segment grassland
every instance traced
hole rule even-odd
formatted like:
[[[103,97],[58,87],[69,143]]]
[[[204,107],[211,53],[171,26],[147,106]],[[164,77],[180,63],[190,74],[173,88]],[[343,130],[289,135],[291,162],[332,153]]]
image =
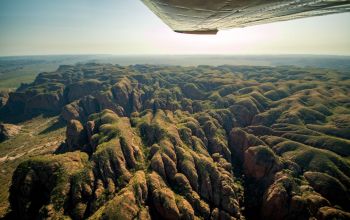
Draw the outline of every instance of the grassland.
[[[40,72],[51,71],[55,70],[57,68],[57,64],[34,64],[30,65],[27,65],[22,67],[18,67],[18,69],[10,70],[0,74],[0,89],[2,90],[11,89],[9,90],[14,90],[19,87],[22,83],[29,83],[33,81],[38,73]]]
[[[8,191],[11,183],[12,175],[11,175],[20,163],[34,156],[52,154],[60,144],[64,141],[65,135],[65,127],[55,126],[57,122],[57,117],[49,118],[40,117],[40,116],[19,124],[18,125],[22,127],[20,133],[14,137],[6,141],[0,143],[0,165],[1,169],[0,174],[0,216],[4,216],[7,211],[9,205],[8,200]]]

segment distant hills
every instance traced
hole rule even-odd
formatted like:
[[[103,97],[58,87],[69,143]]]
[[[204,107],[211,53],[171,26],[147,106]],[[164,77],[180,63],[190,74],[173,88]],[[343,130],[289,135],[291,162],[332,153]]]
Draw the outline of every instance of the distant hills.
[[[328,68],[343,71],[350,71],[350,56],[311,55],[222,55],[125,55],[121,56],[115,55],[50,55],[46,56],[18,56],[0,57],[0,89],[8,88],[12,89],[18,87],[21,82],[28,83],[35,79],[36,73],[47,71],[53,71],[57,69],[59,65],[67,64],[86,63],[109,63],[123,65],[145,64],[162,65],[177,65],[186,66],[209,65],[240,65],[263,66],[275,66],[292,65],[302,67],[309,67]]]

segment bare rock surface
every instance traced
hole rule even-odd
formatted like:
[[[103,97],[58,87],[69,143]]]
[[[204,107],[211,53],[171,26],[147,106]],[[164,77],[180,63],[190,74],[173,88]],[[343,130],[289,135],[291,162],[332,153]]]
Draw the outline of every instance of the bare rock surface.
[[[19,131],[22,129],[20,128],[22,127],[11,124],[8,124],[0,123],[0,141],[3,141],[10,138],[10,137],[14,136],[19,133]]]

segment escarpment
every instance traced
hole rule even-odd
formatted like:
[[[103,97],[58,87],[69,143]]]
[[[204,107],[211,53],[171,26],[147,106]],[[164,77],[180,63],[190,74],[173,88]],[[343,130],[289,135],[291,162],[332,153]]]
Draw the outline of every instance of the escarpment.
[[[290,67],[201,66],[195,67],[161,66],[142,65],[126,66],[103,64],[81,64],[73,66],[62,66],[56,72],[39,74],[35,81],[9,94],[9,98],[1,110],[13,115],[20,113],[28,116],[38,114],[57,114],[66,125],[66,141],[57,149],[55,154],[33,158],[20,164],[13,175],[10,191],[11,216],[21,219],[45,218],[98,219],[309,219],[349,219],[350,205],[350,142],[348,134],[350,127],[350,80],[339,81],[343,73],[314,69]]]

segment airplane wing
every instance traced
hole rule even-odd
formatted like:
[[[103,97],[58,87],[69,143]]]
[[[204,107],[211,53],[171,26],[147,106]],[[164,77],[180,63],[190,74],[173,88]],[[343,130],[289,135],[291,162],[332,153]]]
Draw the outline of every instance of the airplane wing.
[[[195,34],[216,34],[218,30],[234,28],[294,19],[307,17],[346,12],[350,12],[350,0],[259,0],[142,0],[146,5],[172,29],[176,32]]]

